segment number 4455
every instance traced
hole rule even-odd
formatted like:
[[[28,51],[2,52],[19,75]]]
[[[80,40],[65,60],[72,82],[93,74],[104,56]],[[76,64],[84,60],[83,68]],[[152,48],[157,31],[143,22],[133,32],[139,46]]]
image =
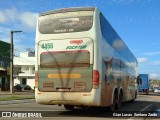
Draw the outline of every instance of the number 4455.
[[[46,49],[52,49],[53,47],[53,43],[44,43],[46,44],[42,44],[41,47],[41,48]]]

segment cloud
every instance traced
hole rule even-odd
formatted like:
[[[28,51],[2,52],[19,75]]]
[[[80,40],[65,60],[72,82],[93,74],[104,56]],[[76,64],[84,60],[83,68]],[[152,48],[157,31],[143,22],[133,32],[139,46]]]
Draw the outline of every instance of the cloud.
[[[38,13],[37,15],[37,13],[25,12],[20,14],[20,18],[19,18],[22,23],[30,28],[35,28],[36,26],[36,21]]]
[[[149,60],[146,58],[137,58],[138,62],[141,63],[145,63]]]
[[[4,14],[0,11],[0,23],[2,23],[6,21],[6,18]]]
[[[160,55],[160,52],[149,52],[147,53],[144,54],[150,56]]]
[[[10,43],[10,36],[11,38],[10,33],[12,29],[13,31],[13,29],[5,27],[0,27],[0,32],[1,36],[0,34],[0,40]],[[20,43],[21,42],[22,34],[18,34],[14,35],[14,43]]]
[[[14,8],[9,8],[11,9],[0,9],[0,40],[10,43],[10,31],[13,30],[21,30],[24,32],[19,34],[14,34],[14,45],[16,49],[17,45],[21,44],[21,46],[25,42],[29,40],[31,41],[26,43],[28,44],[23,48],[27,48],[27,45],[34,43],[33,40],[35,36],[34,37],[35,32],[37,17],[38,14],[37,13],[33,13],[28,11],[23,11],[21,12]]]
[[[113,44],[114,47],[121,50],[122,49],[124,49],[124,42],[123,44],[122,40],[118,39],[116,39]]]
[[[8,28],[0,26],[0,33],[3,34],[10,34],[10,32],[11,28]]]
[[[149,65],[151,65],[155,66],[160,65],[160,61],[153,61],[155,62],[150,62]]]
[[[151,73],[153,74],[149,74],[150,78],[151,79],[160,80],[160,74]]]
[[[30,29],[35,29],[36,24],[36,20],[38,15],[37,13],[33,13],[28,11],[20,12],[15,9],[16,8],[12,8],[10,9],[0,10],[0,23],[4,24],[3,23],[18,25],[20,22],[20,26],[26,27]]]
[[[15,8],[11,8],[11,9],[0,10],[0,23],[4,23],[10,21],[15,21],[13,20],[17,19],[17,14],[18,16],[16,9]]]
[[[10,34],[11,28],[1,27],[0,28],[0,40],[7,42],[10,42]]]

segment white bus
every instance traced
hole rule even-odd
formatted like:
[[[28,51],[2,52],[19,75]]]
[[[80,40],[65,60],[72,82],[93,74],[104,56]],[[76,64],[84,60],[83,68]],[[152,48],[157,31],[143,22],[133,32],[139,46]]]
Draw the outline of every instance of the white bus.
[[[122,102],[127,101],[132,101],[136,99],[137,91],[136,81],[137,75],[137,60],[116,32],[98,9],[94,7],[83,7],[79,8],[71,8],[55,10],[46,12],[39,14],[36,33],[36,56],[35,93],[36,102],[40,104],[60,105],[64,105],[65,109],[72,110],[76,106],[94,106],[105,107],[110,106],[111,110],[113,110],[120,107]]]

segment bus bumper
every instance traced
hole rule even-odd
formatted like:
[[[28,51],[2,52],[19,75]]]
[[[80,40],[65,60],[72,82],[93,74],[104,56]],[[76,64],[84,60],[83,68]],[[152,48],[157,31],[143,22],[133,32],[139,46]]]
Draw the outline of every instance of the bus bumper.
[[[35,98],[37,103],[40,104],[58,105],[63,105],[63,104],[67,105],[84,106],[100,106],[100,97],[99,95],[101,94],[97,93],[100,91],[97,89],[92,89],[92,91],[90,92],[40,92],[36,87],[35,92]]]

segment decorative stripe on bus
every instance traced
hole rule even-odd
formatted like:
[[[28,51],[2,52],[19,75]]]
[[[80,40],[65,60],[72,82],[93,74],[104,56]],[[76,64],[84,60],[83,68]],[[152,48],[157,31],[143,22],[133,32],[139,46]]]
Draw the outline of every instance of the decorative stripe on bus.
[[[87,50],[67,50],[65,51],[54,51],[44,52],[40,53],[42,54],[55,53],[60,53],[63,52],[61,53],[66,52],[90,52]]]
[[[81,78],[81,74],[48,74],[48,78]]]

